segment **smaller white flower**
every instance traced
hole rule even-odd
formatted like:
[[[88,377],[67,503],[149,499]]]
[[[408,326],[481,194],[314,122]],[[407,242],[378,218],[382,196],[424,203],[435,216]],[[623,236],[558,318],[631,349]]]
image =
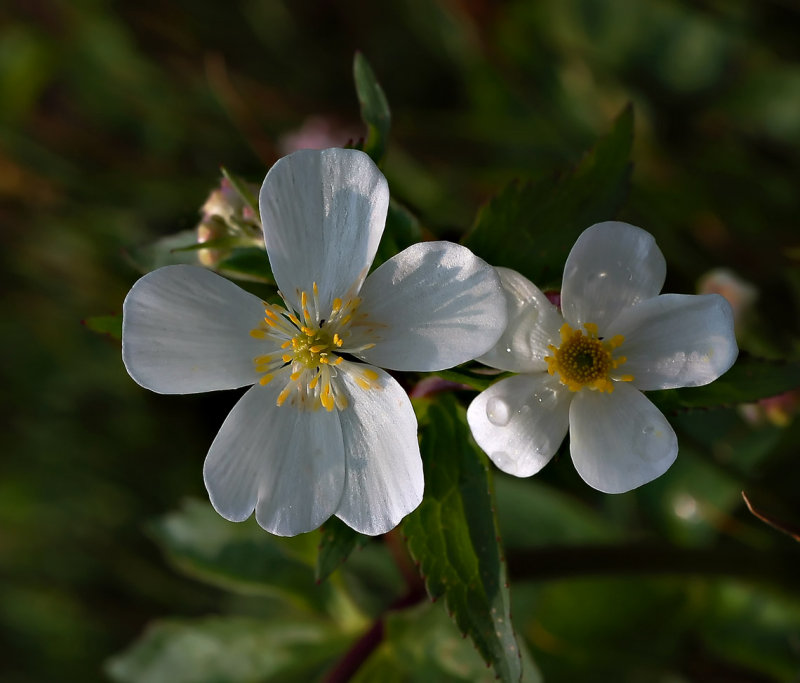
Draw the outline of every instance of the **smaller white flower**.
[[[676,435],[663,415],[641,391],[705,385],[730,369],[738,354],[730,305],[720,295],[659,294],[666,274],[666,263],[651,234],[619,221],[593,225],[581,234],[566,260],[561,293],[561,314],[535,285],[513,270],[497,267],[505,292],[509,324],[495,347],[478,360],[490,366],[520,374],[498,381],[474,399],[466,415],[475,440],[501,470],[519,477],[534,475],[552,458],[569,430],[571,456],[578,473],[590,486],[607,493],[623,493],[661,476],[675,460],[678,448]]]
[[[310,532],[334,514],[359,532],[374,535],[387,532],[420,503],[424,489],[415,415],[407,394],[385,370],[435,371],[459,364],[486,352],[496,342],[506,322],[501,284],[493,268],[461,246],[443,241],[411,245],[367,276],[383,231],[389,200],[387,181],[365,153],[355,150],[301,151],[279,160],[267,174],[259,195],[266,250],[284,305],[263,301],[210,271],[193,266],[172,266],[153,271],[136,282],[123,303],[123,361],[133,380],[158,393],[183,394],[252,386],[231,411],[209,450],[203,473],[212,504],[225,519],[242,522],[254,512],[261,527],[280,536]]]

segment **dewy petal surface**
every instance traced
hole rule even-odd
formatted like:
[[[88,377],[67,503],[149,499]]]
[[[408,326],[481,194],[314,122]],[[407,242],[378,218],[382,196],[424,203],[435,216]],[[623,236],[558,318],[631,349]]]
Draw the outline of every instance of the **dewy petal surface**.
[[[329,311],[334,298],[346,296],[353,286],[356,291],[366,276],[384,229],[389,200],[388,184],[378,168],[366,154],[358,150],[328,149],[324,150],[301,150],[281,159],[270,169],[261,188],[259,200],[266,247],[274,276],[280,289],[298,311],[301,291],[310,292],[314,281],[318,286],[322,310]]]
[[[518,477],[529,477],[541,470],[557,451],[568,430],[569,410],[572,394],[546,373],[516,375],[497,382],[477,396],[470,405],[467,412],[469,426],[475,440],[499,469]]]
[[[265,386],[256,385],[247,392],[229,414],[213,443],[204,463],[204,478],[212,504],[219,514],[232,521],[242,521],[250,516],[255,508],[257,522],[266,530],[277,535],[291,536],[318,528],[338,507],[344,486],[345,469],[343,441],[337,411],[299,410],[291,406],[278,407],[275,402],[283,384],[275,381]]]
[[[357,385],[352,375],[346,370],[339,375],[350,406],[339,413],[346,457],[346,483],[337,516],[355,530],[368,535],[382,534],[395,527],[403,517],[415,509],[421,501],[424,487],[422,464],[417,437],[417,422],[410,401],[405,392],[393,378],[379,368],[368,368],[378,374],[378,387],[365,390]]]
[[[738,353],[733,326],[733,316],[729,303],[718,294],[700,295],[665,294],[643,302],[635,307],[625,310],[613,324],[613,333],[624,335],[625,341],[620,351],[628,360],[618,370],[634,376],[633,385],[642,390],[664,389],[705,385],[715,380],[732,366]]]
[[[367,318],[360,330],[353,326],[353,345],[360,339],[376,346],[357,354],[369,363],[394,370],[411,371],[434,371],[448,368],[474,358],[486,352],[496,343],[506,324],[506,306],[499,279],[494,269],[465,247],[448,242],[427,242],[412,245],[384,263],[368,277],[361,290],[362,303],[358,312]]]
[[[585,323],[593,323],[598,325],[601,336],[606,335],[606,325],[613,320],[625,309],[657,295],[663,286],[666,274],[665,260],[652,235],[641,229],[622,222],[604,222],[592,226],[581,234],[570,252],[565,266],[561,296],[561,305],[564,318],[574,327],[581,327]]]
[[[185,265],[175,265],[158,269],[140,278],[128,293],[123,305],[123,330],[122,357],[127,370],[133,379],[142,386],[158,393],[179,394],[238,388],[254,383],[257,379],[252,358],[268,352],[263,341],[253,339],[249,333],[263,317],[263,305],[259,299],[225,279],[203,268]]]
[[[508,268],[496,267],[506,298],[507,325],[499,340],[491,350],[477,359],[481,363],[496,368],[513,372],[522,373],[546,370],[547,365],[543,358],[549,354],[548,345],[560,343],[559,330],[564,321],[556,308],[538,288],[526,278],[517,272]]]
[[[678,447],[676,435],[664,416],[639,390],[625,383],[617,382],[612,394],[589,391],[578,392],[572,401],[569,414],[571,455],[576,469],[585,482],[597,490],[607,493],[620,493],[629,491],[658,477],[670,467],[676,458]]]

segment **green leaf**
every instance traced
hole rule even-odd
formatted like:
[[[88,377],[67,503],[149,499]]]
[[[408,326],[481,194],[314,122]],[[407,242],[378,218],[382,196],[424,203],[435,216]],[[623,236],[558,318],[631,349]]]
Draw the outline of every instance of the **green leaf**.
[[[248,594],[279,595],[301,605],[322,611],[329,602],[331,590],[327,585],[318,585],[315,581],[310,559],[316,540],[315,534],[305,534],[290,539],[273,536],[260,528],[252,518],[243,523],[233,523],[223,519],[206,503],[190,500],[185,502],[181,510],[165,516],[151,525],[150,533],[173,564],[184,573],[197,579],[239,593]]]
[[[440,605],[427,603],[404,610],[390,613],[386,615],[384,637],[380,645],[360,668],[351,683],[432,683],[454,683],[458,682],[479,683],[491,683],[496,677],[470,643],[460,636],[457,630]],[[525,683],[535,683],[542,681],[539,672],[523,650]]]
[[[741,353],[734,366],[721,377],[710,384],[700,387],[686,388],[648,393],[648,397],[664,412],[679,410],[685,408],[707,408],[751,402],[777,395],[800,387],[800,361],[779,361],[760,358]]]
[[[502,681],[520,681],[521,661],[510,618],[510,607],[505,568],[498,539],[488,472],[485,459],[468,437],[465,413],[452,396],[446,395],[427,407],[427,425],[423,428],[421,446],[426,484],[425,496],[419,508],[406,518],[403,527],[411,554],[418,563],[429,594],[434,599],[444,596],[447,607],[462,633],[469,635],[485,661],[493,666]]]
[[[238,236],[224,236],[218,238],[212,239],[205,242],[196,242],[185,246],[173,248],[172,252],[198,251],[204,249],[230,249],[241,243],[242,239]]]
[[[258,197],[252,193],[246,181],[232,173],[228,169],[223,166],[221,169],[222,174],[231,184],[231,185],[253,212],[260,222],[260,215],[258,201]]]
[[[178,264],[198,264],[195,252],[183,250],[187,247],[198,243],[196,230],[186,230],[163,237],[149,244],[129,249],[126,253],[128,258],[141,273],[147,273],[164,266]]]
[[[357,547],[363,546],[368,538],[360,534],[335,517],[331,517],[320,529],[321,536],[315,571],[316,581],[323,581],[345,561],[352,551]]]
[[[115,314],[117,315],[95,316],[87,318],[82,321],[86,328],[94,332],[105,334],[116,340],[121,340],[122,334],[122,314]]]
[[[560,284],[562,270],[570,249],[580,233],[594,223],[613,218],[625,200],[629,185],[631,170],[630,156],[633,137],[633,110],[629,105],[616,120],[610,133],[599,140],[573,170],[559,177],[547,177],[534,182],[512,183],[481,208],[471,229],[463,241],[466,246],[493,265],[513,268],[538,284]]]
[[[213,617],[195,621],[174,619],[158,622],[148,627],[143,636],[126,651],[112,658],[106,665],[106,671],[113,680],[123,683],[247,683],[254,681],[305,682],[319,678],[347,643],[347,637],[335,626],[325,621],[293,614],[287,615],[284,610],[267,620],[244,617]]]
[[[437,371],[435,375],[445,380],[465,385],[478,391],[483,391],[500,379],[510,375],[494,372],[491,374],[479,374],[473,373],[464,368],[454,368],[447,370]]]
[[[505,546],[510,555],[514,549],[523,549],[554,544],[560,545],[619,541],[623,536],[622,531],[594,508],[565,492],[541,482],[534,477],[520,479],[500,472],[495,475],[496,505],[497,516]]]
[[[221,273],[239,279],[270,284],[275,283],[267,255],[265,249],[260,247],[243,247],[232,250],[231,254],[217,264],[216,269]]]
[[[372,267],[373,269],[407,247],[422,240],[422,230],[418,220],[407,208],[392,199],[389,205],[385,229],[378,247]]]
[[[385,153],[391,120],[391,116],[387,99],[370,65],[362,53],[356,52],[354,59],[353,72],[356,91],[360,106],[362,120],[367,126],[367,136],[364,146],[364,151],[378,164]]]

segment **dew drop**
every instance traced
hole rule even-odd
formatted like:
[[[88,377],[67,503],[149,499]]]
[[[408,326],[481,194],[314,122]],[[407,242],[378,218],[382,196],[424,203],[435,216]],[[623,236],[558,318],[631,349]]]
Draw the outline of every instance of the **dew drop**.
[[[513,464],[513,460],[509,454],[503,451],[496,451],[491,454],[491,459],[498,468],[504,471],[509,471],[509,469]]]
[[[492,397],[487,401],[486,410],[487,418],[493,425],[501,427],[507,425],[511,416],[511,411],[509,406],[503,399],[496,397]]]

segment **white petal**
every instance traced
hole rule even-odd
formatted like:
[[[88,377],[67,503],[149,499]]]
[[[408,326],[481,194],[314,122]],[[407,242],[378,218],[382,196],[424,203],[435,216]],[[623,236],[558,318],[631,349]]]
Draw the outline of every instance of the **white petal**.
[[[300,290],[310,293],[314,282],[318,284],[322,318],[328,313],[334,297],[344,298],[350,291],[356,292],[368,272],[384,229],[389,200],[389,190],[385,178],[367,155],[359,150],[329,149],[299,151],[277,161],[267,175],[261,188],[259,202],[266,246],[274,276],[281,291],[299,311]]]
[[[564,321],[556,308],[536,286],[516,271],[501,267],[496,267],[505,295],[508,322],[504,332],[494,347],[487,353],[477,359],[482,363],[495,368],[518,373],[527,373],[545,370],[547,365],[543,358],[549,354],[548,344],[560,345],[560,329]]]
[[[552,458],[562,442],[568,430],[569,405],[573,394],[547,373],[512,376],[497,382],[477,396],[470,405],[467,412],[467,418],[473,437],[499,469],[515,476],[526,477],[535,474]]]
[[[659,293],[664,282],[666,271],[665,260],[652,235],[634,226],[619,222],[604,222],[592,226],[581,234],[570,252],[565,267],[561,297],[561,306],[564,317],[574,328],[588,322],[598,324],[601,336],[606,334],[606,325],[619,315],[621,311]]]
[[[255,508],[257,522],[266,530],[277,535],[290,536],[316,529],[337,510],[343,491],[345,470],[343,442],[337,412],[301,410],[287,404],[280,407],[276,405],[277,395],[284,386],[276,380],[266,386],[256,385],[247,392],[229,414],[213,443],[204,463],[204,478],[213,507],[224,517],[232,521],[242,521],[250,516]]]
[[[128,293],[123,305],[122,357],[127,370],[133,379],[142,386],[158,393],[183,394],[235,388],[252,384],[257,380],[253,359],[270,351],[265,341],[252,338],[248,332],[257,327],[264,315],[264,307],[259,299],[225,279],[205,269],[186,265],[175,265],[158,269],[139,279]]]
[[[422,500],[424,483],[422,466],[417,437],[417,422],[409,399],[398,383],[386,373],[376,368],[369,368],[379,374],[379,387],[364,390],[356,384],[351,373],[346,369],[339,375],[350,405],[340,412],[346,463],[346,478],[344,494],[336,514],[348,525],[361,533],[372,535],[384,534],[397,525],[403,517],[415,509]]]
[[[649,300],[623,312],[612,325],[614,334],[622,334],[626,339],[617,352],[628,359],[616,372],[634,375],[633,385],[642,390],[662,389],[705,385],[716,379],[733,365],[738,353],[733,327],[733,317],[730,305],[722,296],[716,294],[702,295],[665,294]]]
[[[584,390],[577,393],[570,406],[570,451],[576,470],[586,483],[598,490],[608,493],[624,493],[644,484],[663,474],[674,462],[678,449],[676,434],[664,416],[642,393],[628,384],[616,383],[612,394]]]
[[[494,269],[462,246],[447,242],[428,242],[412,245],[383,264],[368,277],[361,291],[362,302],[358,312],[367,317],[361,329],[353,328],[354,338],[375,343],[375,347],[358,354],[368,362],[394,370],[433,371],[451,367],[475,358],[489,350],[497,341],[506,324],[506,305],[498,276]]]

